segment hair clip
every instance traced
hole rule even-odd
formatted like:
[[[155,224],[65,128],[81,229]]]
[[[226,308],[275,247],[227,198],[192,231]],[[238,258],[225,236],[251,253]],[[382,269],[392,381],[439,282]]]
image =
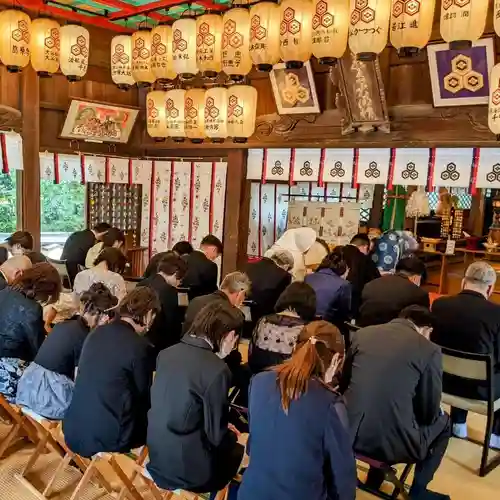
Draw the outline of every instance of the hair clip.
[[[309,338],[309,342],[310,341],[312,345],[315,345],[317,341],[317,338],[314,336],[313,336]]]

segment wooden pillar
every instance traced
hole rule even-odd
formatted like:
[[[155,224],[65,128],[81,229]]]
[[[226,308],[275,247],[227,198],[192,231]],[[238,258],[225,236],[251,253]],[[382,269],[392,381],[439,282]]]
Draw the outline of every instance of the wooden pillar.
[[[478,189],[476,193],[472,197],[471,207],[467,226],[466,231],[473,235],[478,236],[483,236],[484,211],[485,209],[485,199],[484,190]]]
[[[22,76],[21,99],[22,121],[23,159],[22,192],[21,213],[22,229],[29,232],[33,235],[35,243],[35,249],[40,250],[40,213],[41,209],[40,196],[40,178],[39,155],[40,127],[40,104],[38,76],[32,67],[28,66],[23,71]]]
[[[239,149],[231,149],[228,153],[228,164],[226,190],[225,210],[224,221],[224,235],[223,239],[224,249],[222,260],[222,275],[235,271],[244,263],[248,233],[248,214],[249,206],[246,194],[248,188],[246,180],[247,164],[247,150]]]
[[[368,223],[368,228],[377,228],[381,227],[383,218],[383,202],[385,185],[376,185],[374,189],[373,200],[372,208],[370,212],[370,217]]]

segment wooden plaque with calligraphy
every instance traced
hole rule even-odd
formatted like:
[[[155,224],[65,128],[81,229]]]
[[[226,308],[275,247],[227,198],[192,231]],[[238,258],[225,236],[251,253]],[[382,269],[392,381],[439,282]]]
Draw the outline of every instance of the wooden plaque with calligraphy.
[[[368,132],[379,130],[386,133],[390,133],[390,125],[384,87],[378,59],[374,61],[358,61],[354,55],[348,50],[338,63],[340,95],[337,99],[337,105],[343,113],[342,125],[342,134],[346,135],[357,131]]]

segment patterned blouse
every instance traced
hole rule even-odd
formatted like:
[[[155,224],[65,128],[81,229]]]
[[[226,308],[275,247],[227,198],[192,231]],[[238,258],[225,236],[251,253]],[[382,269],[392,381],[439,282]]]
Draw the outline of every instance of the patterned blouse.
[[[73,290],[77,300],[81,294],[88,290],[95,283],[99,282],[104,284],[119,301],[126,295],[126,283],[122,276],[117,273],[107,270],[102,269],[98,267],[93,268],[82,271],[76,275]]]

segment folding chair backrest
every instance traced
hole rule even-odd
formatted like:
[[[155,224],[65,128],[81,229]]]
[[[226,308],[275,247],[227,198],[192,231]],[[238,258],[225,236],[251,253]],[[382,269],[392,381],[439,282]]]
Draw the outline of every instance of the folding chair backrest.
[[[481,381],[488,381],[490,378],[491,357],[487,355],[474,354],[451,350],[443,348],[443,369],[444,373],[466,379]]]
[[[188,307],[189,303],[189,295],[188,297],[189,288],[183,287],[179,287],[177,288],[178,292],[178,303],[179,307]]]
[[[63,285],[66,279],[71,289],[72,289],[73,284],[70,279],[67,268],[66,261],[51,259],[47,259],[48,263],[50,263],[58,272],[61,278]]]
[[[126,284],[126,289],[127,293],[128,293],[135,289],[137,285],[137,282],[129,281],[128,280],[124,283]]]

